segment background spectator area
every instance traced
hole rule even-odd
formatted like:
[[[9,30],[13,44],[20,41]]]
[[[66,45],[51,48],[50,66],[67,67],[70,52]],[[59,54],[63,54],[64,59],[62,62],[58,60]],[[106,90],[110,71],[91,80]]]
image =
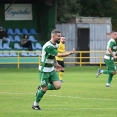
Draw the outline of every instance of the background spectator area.
[[[34,28],[30,28],[30,30],[28,30],[25,28],[24,28],[20,30],[19,28],[15,28],[14,30],[11,28],[7,28],[9,29],[4,29],[7,33],[10,40],[10,44],[8,48],[8,45],[4,42],[2,46],[4,48],[0,48],[0,50],[27,50],[27,48],[22,48],[21,45],[21,39],[22,39],[24,34],[27,34],[30,41],[32,42],[33,50],[41,50],[42,48],[42,44],[43,46],[44,42],[45,41],[41,40],[41,34],[40,34],[37,32],[36,31]]]
[[[19,30],[17,27],[15,30],[14,30],[10,28],[8,29],[4,29],[7,33],[10,40],[10,45],[8,46],[9,45],[5,42],[4,41],[2,47],[0,47],[0,56],[2,60],[2,57],[16,57],[17,59],[18,55],[19,50],[20,52],[20,56],[25,57],[34,57],[41,56],[42,45],[44,44],[44,41],[41,40],[41,35],[34,30],[35,29],[30,29],[29,31],[26,29]],[[28,39],[32,42],[33,51],[29,52],[28,49],[29,48],[25,48],[21,46],[21,39],[22,39],[24,34],[27,34],[28,35]],[[4,61],[4,58],[3,59]]]

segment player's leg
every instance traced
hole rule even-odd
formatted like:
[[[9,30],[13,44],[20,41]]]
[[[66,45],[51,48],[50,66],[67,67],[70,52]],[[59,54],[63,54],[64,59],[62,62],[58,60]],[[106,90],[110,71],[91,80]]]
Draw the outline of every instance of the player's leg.
[[[110,84],[112,80],[113,76],[112,74],[109,74],[108,79],[106,85],[106,87],[110,87]]]
[[[41,90],[41,74],[39,73],[39,82],[40,82],[40,84],[38,85],[38,87],[37,87],[36,97],[38,92],[39,92],[39,90]],[[40,72],[40,71],[39,71]]]
[[[61,81],[62,83],[63,81],[63,77],[65,68],[64,67],[64,61],[58,61],[58,64],[62,66],[62,68],[59,73],[59,78]]]
[[[108,78],[106,85],[106,87],[110,87],[110,83],[112,82],[113,75],[117,74],[116,73],[116,66],[113,60],[107,60],[105,59],[104,61],[105,63],[108,68],[108,70],[100,70],[99,68],[96,76],[98,77],[100,74],[104,73],[102,74],[108,74],[109,75]]]
[[[59,80],[59,77],[56,71],[51,72],[51,79],[50,79],[50,83],[48,84],[48,90],[58,90],[61,87],[61,83],[60,83],[61,81]],[[36,93],[36,96],[40,89],[41,90],[41,86],[39,85],[37,89],[38,89],[37,93]],[[41,80],[41,77],[40,80]],[[54,82],[54,84],[53,83]],[[55,85],[54,85],[55,84]]]
[[[106,87],[110,87],[110,85],[112,81],[113,75],[117,74],[116,73],[116,66],[114,62],[115,61],[112,61],[108,62],[108,71],[112,71],[113,72],[109,74],[108,79],[106,85]]]
[[[53,82],[48,85],[48,90],[57,90],[61,88],[61,80],[60,82],[59,77],[56,71],[53,71],[51,74],[50,82]]]
[[[40,72],[41,80],[41,89],[39,90],[38,91],[36,95],[36,98],[32,107],[34,110],[40,110],[41,109],[38,104],[39,103],[46,92],[48,88],[49,78],[49,73],[45,73],[47,74]]]
[[[114,69],[112,68],[116,65],[114,65],[114,61],[112,60],[107,60],[105,59],[104,61],[106,65],[108,68],[108,70],[104,70],[98,69],[96,76],[97,79],[99,75],[102,74],[111,74],[112,76]]]

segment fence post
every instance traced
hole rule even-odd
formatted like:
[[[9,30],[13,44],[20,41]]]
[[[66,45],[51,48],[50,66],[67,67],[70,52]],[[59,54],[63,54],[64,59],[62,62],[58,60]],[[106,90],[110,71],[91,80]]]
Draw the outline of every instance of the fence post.
[[[18,70],[19,68],[19,63],[20,65],[19,56],[19,51],[18,54]]]
[[[100,52],[100,68],[102,65],[102,52]]]
[[[82,52],[80,50],[80,66],[82,66]]]

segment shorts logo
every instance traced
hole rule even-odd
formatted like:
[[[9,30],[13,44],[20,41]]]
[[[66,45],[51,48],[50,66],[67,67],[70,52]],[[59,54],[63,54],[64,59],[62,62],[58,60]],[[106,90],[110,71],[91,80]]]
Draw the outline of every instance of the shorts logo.
[[[46,83],[44,79],[41,83],[41,85],[46,85]]]

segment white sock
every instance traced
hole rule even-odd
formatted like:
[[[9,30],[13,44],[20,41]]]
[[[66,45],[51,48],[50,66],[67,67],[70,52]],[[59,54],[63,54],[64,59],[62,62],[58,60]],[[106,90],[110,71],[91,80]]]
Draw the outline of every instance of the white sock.
[[[34,105],[35,106],[39,105],[38,104],[35,100]]]
[[[100,73],[103,73],[103,70],[101,70]]]
[[[111,85],[108,83],[106,83],[106,85]]]

